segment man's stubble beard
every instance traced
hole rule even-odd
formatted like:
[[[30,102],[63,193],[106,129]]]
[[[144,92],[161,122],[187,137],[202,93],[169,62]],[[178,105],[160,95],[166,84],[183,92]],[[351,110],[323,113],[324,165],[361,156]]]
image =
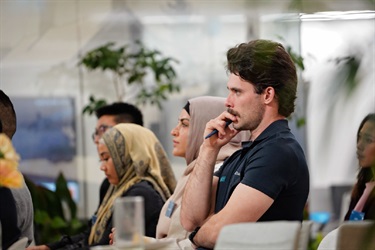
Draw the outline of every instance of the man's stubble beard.
[[[245,117],[248,117],[248,121],[246,123],[242,124],[233,124],[233,128],[234,128],[239,131],[246,130],[254,131],[259,125],[263,119],[264,117],[265,111],[265,107],[259,104],[257,104],[257,106],[252,112],[254,113],[247,116]],[[244,117],[237,112],[231,109],[228,109],[228,112],[237,117],[237,119],[241,120],[241,118]]]

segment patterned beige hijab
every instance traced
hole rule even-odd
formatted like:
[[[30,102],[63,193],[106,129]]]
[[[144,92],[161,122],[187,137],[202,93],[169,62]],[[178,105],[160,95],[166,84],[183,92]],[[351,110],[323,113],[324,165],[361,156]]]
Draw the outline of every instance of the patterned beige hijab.
[[[112,215],[114,202],[116,198],[121,197],[123,193],[135,184],[145,180],[151,183],[156,191],[160,194],[164,201],[170,197],[174,190],[176,185],[176,180],[166,154],[161,144],[152,131],[139,125],[128,123],[123,123],[115,126],[106,132],[102,137],[108,149],[115,166],[116,172],[120,180],[117,186],[111,184],[97,212],[97,219],[91,230],[89,241],[90,245],[96,243],[101,239],[106,228],[106,226]]]

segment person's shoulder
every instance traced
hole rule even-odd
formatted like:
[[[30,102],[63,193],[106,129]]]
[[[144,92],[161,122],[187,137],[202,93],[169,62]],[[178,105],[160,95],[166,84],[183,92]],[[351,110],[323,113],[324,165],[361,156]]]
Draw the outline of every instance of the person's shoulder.
[[[295,139],[291,137],[287,136],[286,137],[275,134],[275,135],[264,140],[257,145],[255,149],[248,154],[252,161],[263,162],[267,162],[271,163],[276,166],[276,165],[283,164],[286,162],[292,162],[300,158],[304,155],[301,147]]]
[[[139,196],[143,197],[145,204],[146,207],[150,206],[161,209],[164,203],[163,199],[159,192],[154,188],[150,182],[146,181],[142,181],[140,182],[135,184],[122,194],[122,197],[126,197]]]
[[[273,153],[281,153],[292,150],[293,151],[301,147],[299,143],[296,139],[292,132],[288,129],[283,129],[276,131],[272,131],[275,133],[269,135],[264,141],[259,143],[269,151]]]
[[[22,185],[24,186],[20,188],[11,189],[11,191],[16,201],[17,200],[21,200],[25,202],[32,201],[30,192],[27,186],[26,185]]]
[[[153,187],[151,183],[145,180],[143,180],[135,184],[130,188],[134,188],[133,189],[135,188],[146,189],[153,189]]]
[[[141,195],[148,194],[157,193],[157,192],[154,188],[151,183],[145,180],[142,181],[137,183],[131,186],[128,190],[124,192],[123,196],[128,196]]]
[[[2,199],[12,199],[14,200],[11,190],[11,189],[4,187],[0,187],[0,194]],[[6,204],[2,202],[4,205]]]

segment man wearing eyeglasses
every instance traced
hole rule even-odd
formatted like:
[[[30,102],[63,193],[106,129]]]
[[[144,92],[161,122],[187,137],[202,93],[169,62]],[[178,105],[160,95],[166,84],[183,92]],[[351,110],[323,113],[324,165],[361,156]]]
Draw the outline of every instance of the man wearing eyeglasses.
[[[134,123],[143,126],[143,116],[140,110],[135,106],[131,104],[121,102],[117,102],[112,104],[104,106],[100,108],[95,111],[96,116],[98,119],[94,133],[92,135],[93,140],[97,145],[99,140],[106,130],[120,123]]]
[[[119,102],[115,102],[115,103],[101,107],[94,112],[98,120],[97,121],[95,130],[92,135],[92,138],[95,144],[98,145],[99,140],[105,132],[108,129],[120,123],[134,123],[143,126],[143,116],[140,110],[135,106],[131,104],[127,103]],[[109,186],[108,178],[105,178],[102,183],[100,187],[100,200],[99,204],[101,203],[104,196]]]

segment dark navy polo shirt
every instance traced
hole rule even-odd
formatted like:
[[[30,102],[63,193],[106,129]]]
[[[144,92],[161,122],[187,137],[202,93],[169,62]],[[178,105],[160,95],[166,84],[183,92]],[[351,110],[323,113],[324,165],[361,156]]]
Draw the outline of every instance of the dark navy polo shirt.
[[[215,174],[219,179],[216,199],[215,214],[225,206],[237,185],[241,183],[256,189],[275,200],[271,206],[258,221],[283,220],[302,220],[304,207],[309,193],[309,172],[304,153],[301,147],[289,129],[287,120],[283,119],[274,122],[268,127],[253,141],[243,142],[241,151],[239,150],[226,160],[222,166]]]

